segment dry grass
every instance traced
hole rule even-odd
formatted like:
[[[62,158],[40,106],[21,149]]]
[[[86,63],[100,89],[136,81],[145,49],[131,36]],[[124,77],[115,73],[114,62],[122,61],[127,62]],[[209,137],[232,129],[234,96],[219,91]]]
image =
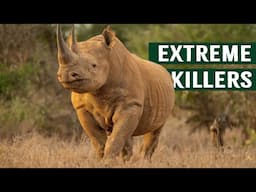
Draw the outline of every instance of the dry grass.
[[[242,147],[241,144],[239,129],[228,130],[225,136],[226,145],[223,152],[217,150],[211,146],[208,133],[202,131],[189,136],[188,134],[189,130],[185,122],[185,117],[176,117],[170,119],[167,123],[165,128],[161,135],[160,142],[158,147],[152,159],[151,163],[142,159],[138,153],[138,150],[141,143],[141,138],[136,139],[134,146],[134,155],[129,162],[124,163],[120,160],[109,162],[100,162],[96,161],[93,151],[88,140],[84,139],[79,142],[73,141],[64,141],[57,137],[45,138],[38,134],[34,134],[26,135],[14,138],[11,142],[6,140],[0,142],[0,167],[36,168],[41,167],[47,168],[50,167],[58,167],[56,168],[69,167],[74,168],[81,167],[86,168],[109,167],[140,167],[145,168],[149,167],[194,168],[203,168],[210,167],[214,168],[225,167],[256,167],[256,149],[254,146]]]

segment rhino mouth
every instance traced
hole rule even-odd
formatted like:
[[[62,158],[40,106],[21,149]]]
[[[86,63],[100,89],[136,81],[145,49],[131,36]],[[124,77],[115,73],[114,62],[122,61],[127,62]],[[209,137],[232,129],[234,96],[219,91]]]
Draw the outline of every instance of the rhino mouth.
[[[60,81],[60,83],[67,84],[71,84],[69,85],[76,83],[82,82],[89,81],[89,79],[76,79],[78,80],[68,81]]]
[[[91,82],[90,81],[89,79],[78,79],[80,80],[68,81],[62,82],[60,83],[64,86],[63,87],[69,90],[71,90],[77,92],[85,92],[84,85],[85,85]]]

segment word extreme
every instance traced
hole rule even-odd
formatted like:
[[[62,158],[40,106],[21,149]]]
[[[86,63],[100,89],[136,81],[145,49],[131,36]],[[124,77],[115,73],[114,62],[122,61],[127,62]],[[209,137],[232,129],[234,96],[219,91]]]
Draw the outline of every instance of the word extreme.
[[[210,63],[217,64],[256,64],[256,44],[252,43],[243,43],[245,44],[240,43],[234,44],[230,43],[212,44],[208,43],[204,44],[200,43],[201,44],[185,43],[149,43],[149,59],[154,62],[161,64],[163,63],[168,64],[212,64]]]

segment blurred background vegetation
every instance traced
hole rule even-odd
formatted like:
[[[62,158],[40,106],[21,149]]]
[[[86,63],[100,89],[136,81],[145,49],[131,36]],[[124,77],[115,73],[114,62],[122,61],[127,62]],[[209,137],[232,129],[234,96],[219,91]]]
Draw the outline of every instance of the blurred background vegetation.
[[[83,132],[78,121],[75,113],[71,105],[69,92],[61,87],[57,81],[56,74],[58,66],[57,62],[56,43],[55,31],[56,27],[54,24],[28,24],[24,25],[20,24],[2,24],[0,27],[0,137],[10,137],[18,134],[30,132],[35,130],[47,136],[58,135],[64,138],[73,138],[80,137]],[[128,48],[132,52],[146,59],[148,58],[148,43],[165,41],[170,42],[250,42],[256,40],[256,25],[248,24],[167,24],[113,24],[111,27]],[[229,113],[231,120],[236,127],[243,129],[245,139],[251,143],[256,141],[256,94],[251,91],[204,91],[200,92],[196,91],[178,91],[176,94],[176,107],[178,107],[194,111],[194,115],[188,119],[188,123],[192,123],[196,126],[194,130],[208,129],[215,117],[226,110],[226,106],[231,102]],[[76,32],[78,41],[83,41],[102,32],[105,25],[95,24],[76,24]],[[71,25],[62,25],[64,31],[66,36],[69,32]],[[254,67],[246,65],[236,65],[235,67],[243,68]],[[183,65],[178,67],[191,67]]]

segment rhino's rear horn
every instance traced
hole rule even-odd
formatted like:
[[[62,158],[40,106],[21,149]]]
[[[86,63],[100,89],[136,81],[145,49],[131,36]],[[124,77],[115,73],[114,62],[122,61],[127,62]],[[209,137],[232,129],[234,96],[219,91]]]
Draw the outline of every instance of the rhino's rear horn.
[[[58,57],[63,60],[63,64],[66,64],[70,62],[73,58],[73,54],[66,44],[63,38],[62,32],[61,31],[60,26],[61,25],[57,24],[57,43],[58,53]]]
[[[77,43],[75,35],[75,27],[73,23],[72,29],[67,39],[67,43],[69,47],[72,51],[75,51],[76,45],[76,41]]]

